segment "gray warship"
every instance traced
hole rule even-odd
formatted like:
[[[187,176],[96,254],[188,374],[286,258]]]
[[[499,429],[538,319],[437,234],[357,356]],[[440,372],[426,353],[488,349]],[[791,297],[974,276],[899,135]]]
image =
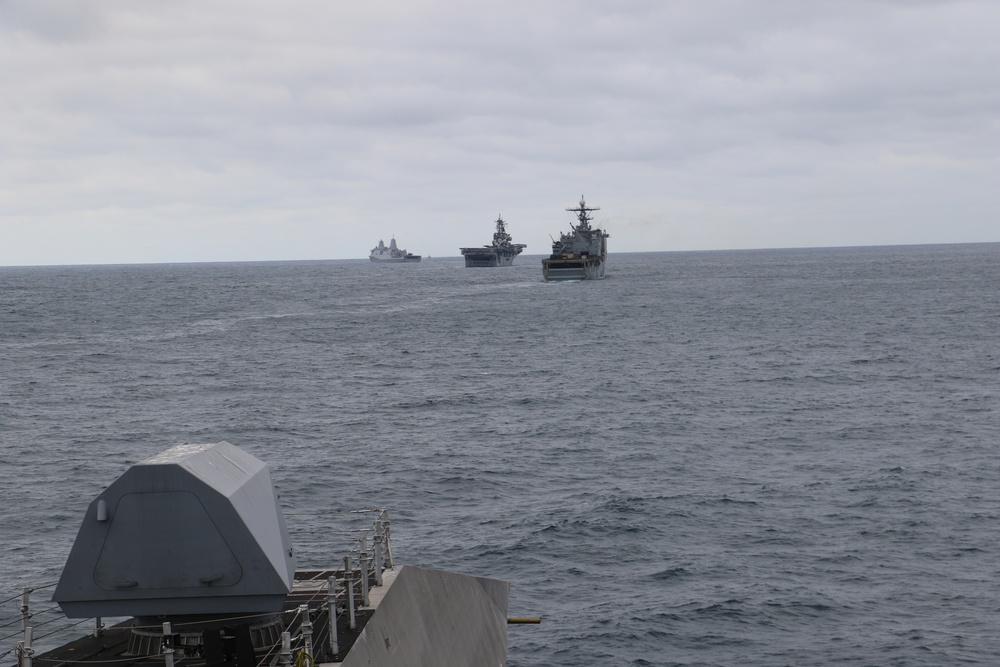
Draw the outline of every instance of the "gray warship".
[[[384,509],[364,510],[341,515],[348,525],[335,529],[322,521],[323,511],[306,511],[309,532],[302,551],[293,545],[266,463],[229,443],[176,445],[130,468],[90,503],[52,598],[68,619],[93,619],[88,634],[76,621],[62,631],[78,638],[36,655],[35,629],[51,636],[54,608],[30,598],[52,584],[27,589],[4,602],[21,599],[21,622],[20,641],[0,658],[16,653],[18,667],[176,667],[304,667],[308,665],[391,667],[505,665],[508,623],[538,623],[538,618],[507,618],[509,582],[422,567],[401,566],[393,562],[388,514]],[[340,533],[351,539],[331,554],[331,541]],[[102,618],[121,621],[107,627]]]
[[[577,214],[577,225],[571,225],[571,233],[561,233],[559,241],[553,241],[551,256],[542,260],[543,276],[546,281],[557,281],[599,279],[605,277],[605,268],[608,233],[590,225],[591,219],[589,213],[600,209],[596,207],[587,207],[582,195],[578,207],[565,210]]]
[[[374,247],[370,253],[369,260],[374,263],[401,263],[420,262],[422,256],[412,254],[403,249],[399,249],[393,236],[389,246],[385,246],[384,241],[380,239],[378,245]]]
[[[502,217],[498,215],[492,245],[485,245],[481,247],[460,248],[461,252],[465,259],[465,267],[492,267],[511,266],[515,257],[521,253],[526,246],[525,244],[514,244],[510,235],[507,231]]]

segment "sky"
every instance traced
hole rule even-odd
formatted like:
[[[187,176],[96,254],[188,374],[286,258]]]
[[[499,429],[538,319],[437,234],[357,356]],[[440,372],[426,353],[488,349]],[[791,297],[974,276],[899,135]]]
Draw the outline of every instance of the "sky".
[[[552,241],[575,220],[569,209],[584,195],[597,223],[610,233],[609,252],[1000,242],[1000,3],[995,0],[370,0],[170,0],[0,0],[0,265],[99,264],[364,258],[380,238],[424,256],[458,256],[460,247],[489,243],[498,214],[527,254],[547,254]]]

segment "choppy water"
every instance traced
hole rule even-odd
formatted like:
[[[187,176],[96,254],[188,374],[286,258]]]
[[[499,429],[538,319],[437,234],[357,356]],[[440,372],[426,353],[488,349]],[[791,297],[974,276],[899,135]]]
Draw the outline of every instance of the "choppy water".
[[[396,560],[512,580],[511,615],[542,615],[543,625],[510,627],[510,665],[911,665],[992,664],[1000,653],[1000,500],[1000,244],[953,246],[611,255],[607,280],[589,283],[543,284],[538,257],[522,257],[509,269],[464,269],[460,257],[389,268],[358,261],[0,269],[0,484],[0,600],[57,577],[87,503],[128,466],[179,442],[230,441],[269,462],[294,531],[312,521],[301,512],[387,505],[391,509]],[[17,621],[18,600],[0,608],[0,622]]]

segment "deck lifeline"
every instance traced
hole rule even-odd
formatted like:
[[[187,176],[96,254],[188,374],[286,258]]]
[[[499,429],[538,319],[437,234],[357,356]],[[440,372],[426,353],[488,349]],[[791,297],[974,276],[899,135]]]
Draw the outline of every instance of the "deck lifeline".
[[[358,607],[361,612],[369,612],[364,616],[369,617],[379,605],[387,593],[390,587],[394,581],[398,572],[398,568],[385,568],[382,573],[382,585],[372,585],[369,590],[369,605]],[[322,662],[316,664],[320,667],[339,667],[343,663],[339,661],[335,662]],[[359,633],[364,627],[358,628]]]
[[[131,656],[125,653],[135,619],[129,619],[104,629],[100,635],[89,634],[33,657],[33,667],[125,667],[164,664],[163,656]],[[342,579],[343,570],[296,570],[294,583],[282,613],[293,616],[301,604],[307,604],[311,611],[313,626],[313,641],[315,646],[326,646],[329,635],[329,621],[324,605],[327,599],[328,580],[331,575]],[[382,585],[377,585],[370,578],[369,605],[362,605],[359,587],[355,586],[356,616],[356,629],[347,628],[348,614],[341,614],[338,625],[338,639],[341,653],[339,657],[344,658],[395,580],[400,568],[384,568],[382,575]],[[177,666],[202,667],[207,663],[199,656],[185,656],[178,647],[174,662]],[[296,634],[300,626],[295,619],[288,629]],[[342,662],[318,662],[327,667],[337,667]]]
[[[330,652],[329,585],[331,578],[343,581],[343,570],[299,570],[283,609],[284,627],[292,642],[283,653],[280,641],[269,640],[250,656],[248,643],[240,647],[241,636],[249,640],[252,630],[248,616],[219,619],[216,624],[226,622],[227,632],[209,645],[209,637],[179,621],[170,623],[175,642],[194,637],[195,642],[186,646],[180,644],[166,657],[154,635],[142,635],[153,640],[151,655],[127,654],[134,619],[130,619],[98,634],[84,637],[34,658],[34,667],[116,667],[168,665],[171,656],[175,667],[205,667],[205,655],[212,654],[210,667],[258,667],[266,665],[303,665],[315,661],[326,667],[357,667],[363,665],[374,667],[467,667],[471,665],[503,665],[506,661],[507,636],[506,630],[510,583],[505,581],[419,567],[402,566],[383,570],[383,585],[375,585],[374,577],[369,577],[369,605],[361,605],[360,582],[354,581],[355,628],[350,628],[343,592],[337,595],[337,654]],[[311,630],[305,633],[303,607],[308,607]]]

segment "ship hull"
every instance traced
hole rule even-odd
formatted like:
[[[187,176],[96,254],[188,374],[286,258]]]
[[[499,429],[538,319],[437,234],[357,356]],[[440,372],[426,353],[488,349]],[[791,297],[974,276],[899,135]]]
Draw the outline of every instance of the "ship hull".
[[[506,664],[507,642],[506,630],[509,584],[505,581],[424,568],[406,566],[401,568],[342,663],[342,667],[414,667],[428,665],[439,667],[466,667],[470,665],[502,665]]]
[[[381,258],[370,256],[369,258],[372,263],[377,263],[381,264],[386,263],[417,263],[421,261],[421,256],[417,256],[396,258]]]
[[[372,263],[412,263],[419,262],[421,257],[398,247],[394,236],[390,242],[389,246],[385,245],[383,240],[380,239],[378,245],[375,246],[370,253],[369,258]]]
[[[466,252],[463,248],[463,254],[465,258],[465,267],[471,267],[483,268],[490,267],[504,267],[511,266],[517,253],[501,252]]]
[[[605,274],[603,257],[551,257],[542,260],[544,281],[574,281],[603,279]]]

